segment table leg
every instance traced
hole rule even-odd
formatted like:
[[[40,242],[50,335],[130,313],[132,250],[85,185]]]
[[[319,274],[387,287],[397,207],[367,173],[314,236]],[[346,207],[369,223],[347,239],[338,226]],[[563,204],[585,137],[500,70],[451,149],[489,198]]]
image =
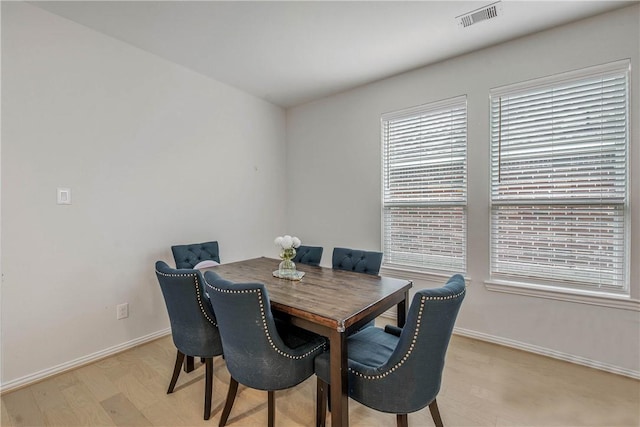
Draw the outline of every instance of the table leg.
[[[331,427],[348,427],[349,423],[348,412],[348,375],[346,333],[344,332],[332,331],[330,338],[330,365],[331,369],[330,376],[330,383],[331,419]]]
[[[404,300],[397,304],[397,326],[401,328],[404,327],[406,321],[406,317],[407,309],[409,302],[409,292],[408,289],[405,293],[405,297]]]

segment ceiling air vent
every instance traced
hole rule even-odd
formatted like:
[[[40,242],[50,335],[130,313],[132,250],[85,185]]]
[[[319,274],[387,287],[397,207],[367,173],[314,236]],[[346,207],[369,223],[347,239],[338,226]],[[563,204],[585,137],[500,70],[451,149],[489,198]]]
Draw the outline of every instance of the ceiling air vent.
[[[468,27],[478,22],[494,18],[498,16],[502,9],[501,2],[496,2],[483,7],[456,17],[458,24],[463,27]]]

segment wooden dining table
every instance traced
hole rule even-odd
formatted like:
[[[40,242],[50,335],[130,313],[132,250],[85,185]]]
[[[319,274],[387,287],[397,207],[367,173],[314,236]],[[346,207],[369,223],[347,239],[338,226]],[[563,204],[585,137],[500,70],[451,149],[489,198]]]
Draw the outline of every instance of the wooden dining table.
[[[330,381],[331,423],[332,427],[349,426],[348,403],[347,336],[394,306],[397,306],[397,326],[404,326],[408,304],[409,290],[412,286],[412,281],[328,268],[297,264],[297,269],[305,273],[301,280],[291,280],[274,277],[272,273],[277,270],[280,260],[263,257],[224,264],[206,269],[213,271],[230,281],[242,283],[256,282],[263,283],[268,291],[272,309],[281,318],[285,318],[294,325],[327,337],[330,344]]]

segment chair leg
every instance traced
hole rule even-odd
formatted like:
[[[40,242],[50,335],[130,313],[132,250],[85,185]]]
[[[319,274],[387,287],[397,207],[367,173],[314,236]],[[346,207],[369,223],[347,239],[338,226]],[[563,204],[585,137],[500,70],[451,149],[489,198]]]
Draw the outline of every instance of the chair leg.
[[[325,427],[326,421],[326,414],[328,398],[328,385],[324,381],[317,377],[317,391],[316,398],[317,396],[316,407],[316,427]]]
[[[225,426],[231,411],[236,395],[238,387],[238,382],[232,377],[231,377],[227,396],[225,406],[223,410],[219,424],[219,427]]]
[[[436,399],[435,398],[429,405],[429,409],[430,411],[436,427],[443,427],[443,423],[441,418],[437,404]]]
[[[274,427],[275,423],[275,394],[273,390],[269,390],[271,391],[268,391],[268,427]]]
[[[185,354],[177,350],[177,354],[173,373],[172,377],[167,393],[168,394],[172,393],[177,382],[178,377],[180,373],[181,367],[182,364],[185,357]]]
[[[211,413],[211,405],[213,386],[213,358],[212,357],[208,358],[205,358],[205,399],[204,416],[204,420],[209,420]]]
[[[193,371],[195,368],[194,361],[194,357],[192,356],[186,356],[186,358],[184,364],[184,371],[188,373]]]
[[[407,414],[397,414],[397,427],[408,427],[408,418]]]

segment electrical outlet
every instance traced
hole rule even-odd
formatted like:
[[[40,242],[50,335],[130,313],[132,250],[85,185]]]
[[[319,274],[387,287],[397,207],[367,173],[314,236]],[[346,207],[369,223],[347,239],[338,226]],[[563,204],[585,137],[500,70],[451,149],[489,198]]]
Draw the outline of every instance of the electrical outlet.
[[[128,303],[125,303],[117,305],[116,310],[117,308],[117,320],[120,320],[128,317],[129,315],[129,310]]]
[[[61,205],[62,204],[71,204],[71,189],[69,188],[57,188],[57,204]]]

